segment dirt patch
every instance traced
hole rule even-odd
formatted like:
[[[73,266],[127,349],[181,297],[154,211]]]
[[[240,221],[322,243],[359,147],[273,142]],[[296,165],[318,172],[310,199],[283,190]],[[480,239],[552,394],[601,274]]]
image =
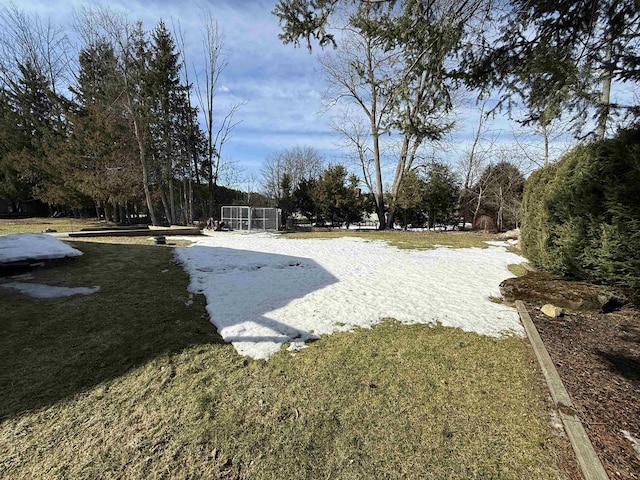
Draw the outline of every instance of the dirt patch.
[[[599,456],[611,479],[640,479],[640,453],[633,440],[640,440],[640,308],[630,305],[613,313],[590,312],[570,312],[560,318],[550,318],[541,313],[538,306],[529,302],[527,308],[572,399]]]
[[[518,299],[540,307],[547,302],[556,306],[576,311],[596,311],[611,312],[631,302],[632,292],[620,288],[616,288],[579,281],[568,280],[553,274],[540,272],[530,272],[525,275],[507,279],[500,284],[501,294],[506,302],[511,303]]]

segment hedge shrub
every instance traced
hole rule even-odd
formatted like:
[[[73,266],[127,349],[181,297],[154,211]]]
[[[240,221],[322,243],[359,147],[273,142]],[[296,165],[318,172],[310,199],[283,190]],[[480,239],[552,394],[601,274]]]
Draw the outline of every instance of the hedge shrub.
[[[577,146],[556,163],[532,173],[525,186],[521,227],[523,251],[532,263],[542,269],[570,277],[592,280],[601,283],[631,287],[638,293],[640,289],[640,130],[623,130],[614,138]]]

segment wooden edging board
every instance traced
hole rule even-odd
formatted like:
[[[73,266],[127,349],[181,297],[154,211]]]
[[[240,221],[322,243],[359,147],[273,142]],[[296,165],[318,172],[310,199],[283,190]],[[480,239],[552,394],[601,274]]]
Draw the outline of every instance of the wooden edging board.
[[[164,228],[162,229],[144,229],[122,230],[108,230],[94,231],[72,232],[67,235],[70,237],[95,237],[118,236],[158,236],[163,235],[168,236],[191,235],[200,235],[201,231],[197,228]]]
[[[515,304],[548,386],[554,403],[564,424],[565,430],[576,455],[585,480],[610,480],[599,458],[596,453],[563,383],[523,302],[519,300]]]

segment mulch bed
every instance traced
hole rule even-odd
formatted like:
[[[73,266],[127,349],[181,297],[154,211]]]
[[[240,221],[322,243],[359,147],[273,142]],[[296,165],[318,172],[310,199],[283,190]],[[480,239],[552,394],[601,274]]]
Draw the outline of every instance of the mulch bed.
[[[640,479],[640,308],[631,306],[609,314],[588,312],[570,313],[558,318],[550,318],[541,313],[537,306],[527,303],[527,308],[560,375],[580,415],[591,440],[611,479]],[[623,432],[627,432],[639,442],[635,447]]]

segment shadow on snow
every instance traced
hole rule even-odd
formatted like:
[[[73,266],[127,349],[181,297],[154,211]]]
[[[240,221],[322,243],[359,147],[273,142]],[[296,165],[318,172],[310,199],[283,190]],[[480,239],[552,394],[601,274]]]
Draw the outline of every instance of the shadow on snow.
[[[313,333],[287,324],[270,317],[270,313],[327,286],[337,282],[336,278],[312,259],[294,256],[217,247],[195,246],[180,250],[178,257],[192,276],[192,286],[206,295],[208,303],[208,310],[211,320],[225,341],[233,342],[240,353],[252,355],[257,351],[274,353],[283,344],[292,341],[311,341],[317,338]],[[259,343],[264,345],[246,346],[241,343]]]

